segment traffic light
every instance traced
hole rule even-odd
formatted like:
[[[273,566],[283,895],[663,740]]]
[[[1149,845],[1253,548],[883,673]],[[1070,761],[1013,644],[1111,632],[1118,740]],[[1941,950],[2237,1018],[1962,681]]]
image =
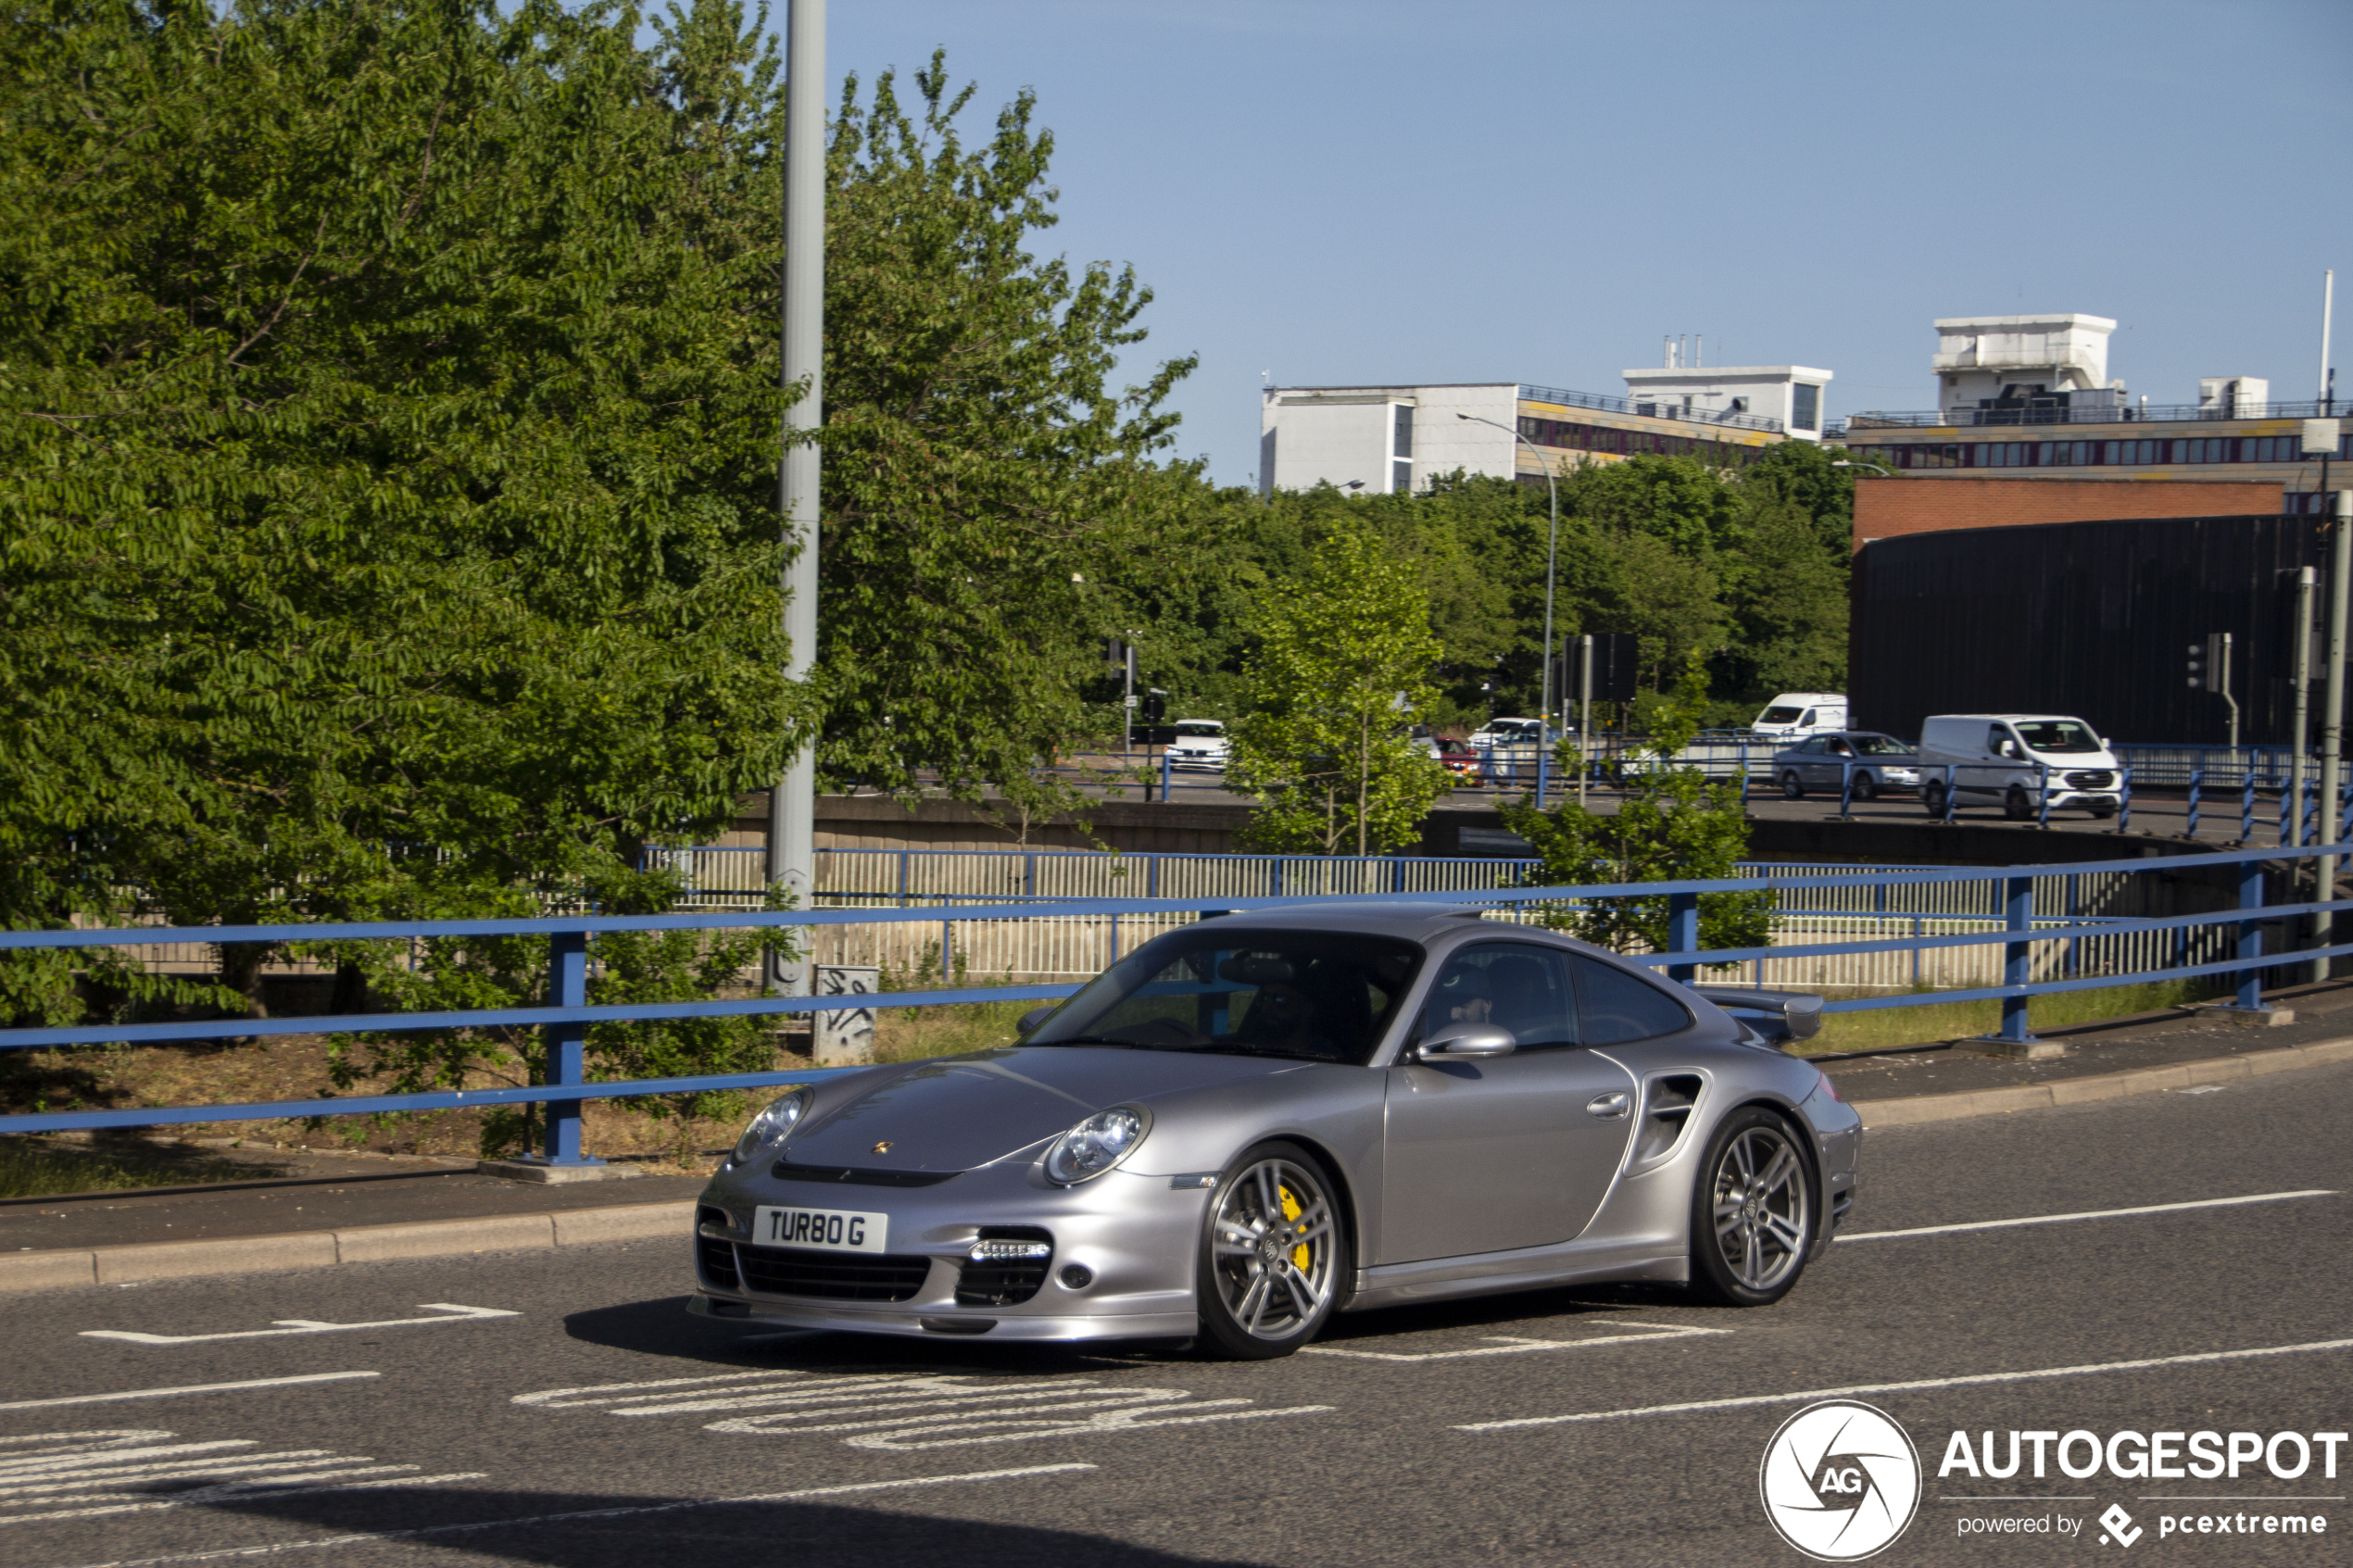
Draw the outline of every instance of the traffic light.
[[[2230,684],[2232,634],[2228,633],[2209,633],[2202,642],[2189,646],[2187,652],[2187,685],[2192,690],[2211,690],[2227,695]]]
[[[1145,722],[1157,725],[1165,720],[1167,692],[1159,688],[1148,688],[1141,704],[1141,713]]]

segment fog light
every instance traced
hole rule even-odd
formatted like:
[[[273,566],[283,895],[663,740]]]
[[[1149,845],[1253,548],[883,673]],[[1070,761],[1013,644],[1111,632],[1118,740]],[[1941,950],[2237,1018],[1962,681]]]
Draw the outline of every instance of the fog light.
[[[1051,1257],[1052,1250],[1051,1243],[1033,1240],[991,1238],[975,1241],[968,1255],[970,1261],[976,1262],[999,1262],[1045,1260]]]
[[[1066,1288],[1075,1291],[1085,1289],[1092,1284],[1095,1276],[1092,1270],[1080,1263],[1070,1263],[1060,1272],[1061,1284]]]

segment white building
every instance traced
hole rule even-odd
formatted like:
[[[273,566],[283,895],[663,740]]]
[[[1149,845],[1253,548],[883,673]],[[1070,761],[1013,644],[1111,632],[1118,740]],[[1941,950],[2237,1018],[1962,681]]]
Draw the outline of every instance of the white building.
[[[1634,412],[1688,419],[1704,414],[1752,415],[1778,422],[1792,439],[1819,440],[1823,423],[1823,392],[1833,374],[1830,370],[1798,366],[1632,369],[1622,372]]]
[[[1944,410],[2122,408],[2124,383],[2108,380],[2108,341],[2117,323],[2113,320],[2074,313],[1938,319],[1939,346],[1931,363],[1939,383],[1939,408]]]
[[[1262,394],[1261,490],[1302,490],[1327,483],[1360,495],[1403,493],[1426,487],[1429,477],[1462,470],[1471,475],[1537,480],[1588,461],[1615,462],[1638,454],[1690,456],[1728,467],[1752,460],[1765,448],[1788,438],[1818,439],[1820,423],[1819,392],[1831,373],[1799,367],[1626,371],[1630,388],[1638,377],[1686,377],[1690,383],[1619,398],[1521,383],[1378,385],[1268,388]],[[1809,428],[1794,428],[1798,411],[1810,416]]]

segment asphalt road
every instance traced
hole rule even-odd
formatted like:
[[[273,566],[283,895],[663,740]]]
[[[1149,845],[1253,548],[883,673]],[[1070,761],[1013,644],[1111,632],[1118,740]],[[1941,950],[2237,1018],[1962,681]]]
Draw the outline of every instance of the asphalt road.
[[[2219,1481],[1938,1476],[1953,1431],[2342,1433],[2353,1427],[2353,1071],[2325,1068],[2187,1093],[1872,1134],[1852,1235],[1777,1308],[1747,1312],[1698,1309],[1669,1289],[1576,1290],[1345,1318],[1318,1348],[1276,1364],[1223,1364],[1168,1350],[1087,1352],[776,1335],[684,1315],[685,1241],[143,1286],[0,1300],[0,1554],[18,1568],[269,1559],[357,1564],[968,1565],[1800,1563],[1767,1525],[1756,1477],[1768,1438],[1815,1391],[1852,1389],[1906,1426],[1927,1469],[1918,1516],[1880,1563],[2012,1563],[2101,1555],[2195,1563],[2353,1562],[2353,1450],[2285,1481],[2256,1462]],[[1889,1236],[1889,1231],[2316,1190],[2323,1195],[2054,1223]],[[2164,1517],[2324,1517],[2326,1535],[2160,1535]],[[2129,1549],[2103,1544],[2098,1516],[2115,1503],[2133,1516]],[[1964,1535],[1965,1523],[2048,1521],[2049,1534]]]

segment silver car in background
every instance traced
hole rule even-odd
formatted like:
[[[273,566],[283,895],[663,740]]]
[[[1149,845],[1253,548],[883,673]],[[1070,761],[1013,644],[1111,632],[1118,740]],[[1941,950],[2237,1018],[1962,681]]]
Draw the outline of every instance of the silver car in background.
[[[1772,764],[1774,777],[1786,798],[1802,798],[1810,791],[1834,796],[1843,795],[1851,764],[1853,799],[1869,802],[1886,793],[1919,791],[1921,784],[1920,760],[1916,748],[1894,736],[1875,732],[1843,731],[1810,736],[1801,744],[1775,752]]]
[[[1150,941],[1062,1005],[1033,1013],[1018,1046],[871,1069],[792,1091],[760,1114],[698,1203],[696,1312],[835,1330],[1028,1340],[1197,1337],[1240,1359],[1282,1356],[1312,1341],[1333,1313],[1571,1283],[1628,1280],[1683,1283],[1715,1301],[1750,1307],[1777,1301],[1825,1250],[1856,1187],[1860,1121],[1818,1070],[1779,1047],[1818,1024],[1818,997],[1675,985],[1557,934],[1429,903],[1305,906],[1205,920]]]

